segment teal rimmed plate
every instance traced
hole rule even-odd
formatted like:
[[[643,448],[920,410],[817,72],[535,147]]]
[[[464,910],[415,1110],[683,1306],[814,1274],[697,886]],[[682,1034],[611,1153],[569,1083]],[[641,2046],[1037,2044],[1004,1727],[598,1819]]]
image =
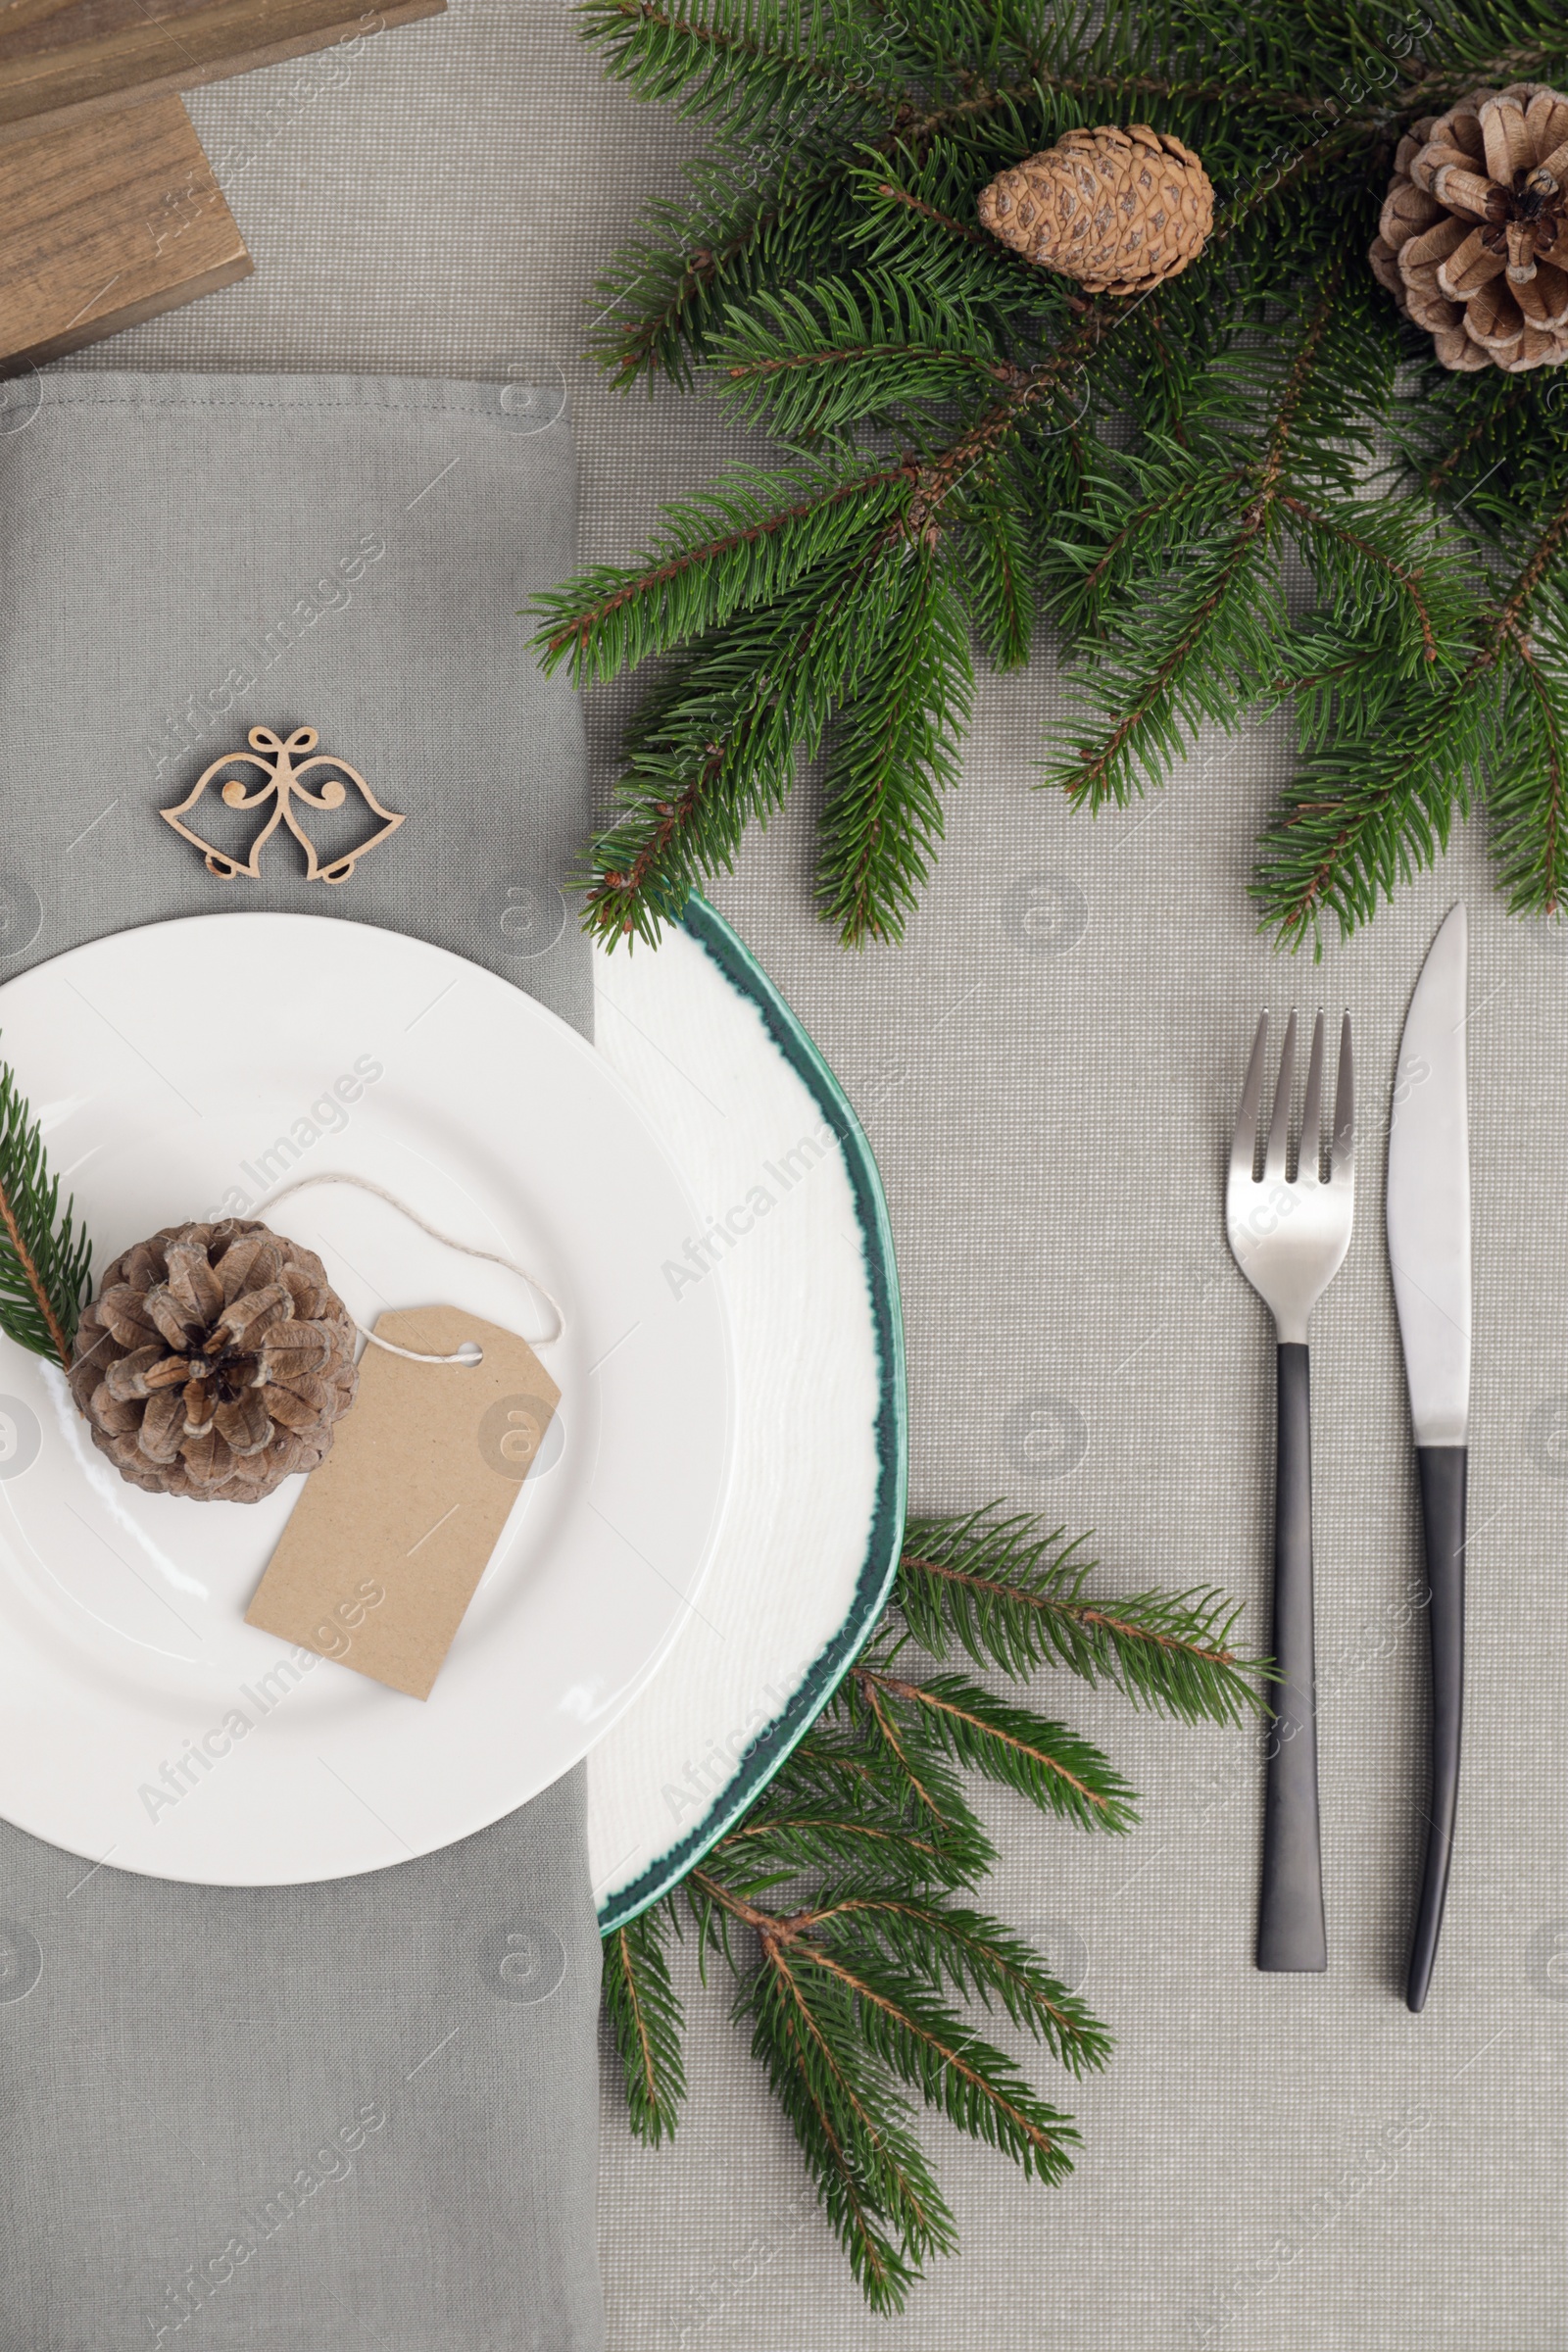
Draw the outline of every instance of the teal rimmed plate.
[[[656,952],[596,956],[596,1043],[642,1103],[683,1174],[705,1220],[661,1270],[675,1302],[718,1285],[728,1307],[736,1369],[734,1467],[717,1544],[679,1639],[656,1678],[589,1756],[589,1851],[603,1929],[623,1925],[676,1883],[750,1807],[823,1706],[880,1616],[897,1565],[906,1496],[906,1412],[900,1297],[885,1200],[870,1147],[837,1081],[775,987],[721,915],[698,895]]]

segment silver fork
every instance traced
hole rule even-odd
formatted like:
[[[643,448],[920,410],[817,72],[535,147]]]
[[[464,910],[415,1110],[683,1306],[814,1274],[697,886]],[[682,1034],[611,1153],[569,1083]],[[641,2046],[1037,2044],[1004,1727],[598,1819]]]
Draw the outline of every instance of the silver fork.
[[[1275,1497],[1275,1569],[1272,1647],[1278,1680],[1271,1692],[1274,1722],[1268,1756],[1256,1966],[1269,1972],[1322,1972],[1327,1965],[1318,1807],[1313,1648],[1308,1318],[1347,1256],[1353,1218],[1353,1074],[1349,1015],[1342,1028],[1332,1140],[1325,1173],[1320,1113],[1324,1037],[1323,1015],[1315,1017],[1296,1171],[1289,1170],[1289,1143],[1297,1030],[1295,1011],[1289,1017],[1260,1173],[1256,1161],[1269,1016],[1259,1019],[1233,1143],[1226,1202],[1228,1238],[1237,1262],[1275,1316],[1278,1338],[1278,1427]]]

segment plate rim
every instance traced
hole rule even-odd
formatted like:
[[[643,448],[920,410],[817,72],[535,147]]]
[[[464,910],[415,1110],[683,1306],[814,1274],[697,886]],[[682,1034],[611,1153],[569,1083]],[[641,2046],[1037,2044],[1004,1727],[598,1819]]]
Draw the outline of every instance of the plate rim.
[[[875,1429],[876,1492],[862,1558],[849,1608],[785,1706],[762,1728],[737,1772],[701,1820],[599,1907],[601,1936],[624,1928],[675,1886],[755,1803],[826,1706],[884,1610],[901,1555],[907,1501],[907,1407],[902,1304],[889,1212],[879,1171],[864,1130],[837,1078],[777,986],[729,923],[700,892],[692,891],[678,925],[710,957],[728,983],[757,1006],[770,1040],[816,1101],[841,1149],[861,1235],[880,1372]]]

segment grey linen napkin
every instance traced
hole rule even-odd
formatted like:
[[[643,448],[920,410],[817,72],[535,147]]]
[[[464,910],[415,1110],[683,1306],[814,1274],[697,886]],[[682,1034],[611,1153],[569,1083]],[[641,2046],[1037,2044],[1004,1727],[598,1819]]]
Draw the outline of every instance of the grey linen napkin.
[[[0,439],[0,978],[102,933],[192,912],[276,906],[368,921],[419,935],[504,973],[589,1034],[590,958],[559,894],[587,823],[584,760],[573,696],[530,663],[517,608],[571,564],[576,477],[568,423],[547,397],[505,401],[493,386],[390,379],[92,374],[48,376],[37,413]],[[6,2352],[108,2352],[134,2345],[298,2352],[587,2352],[603,2340],[595,2229],[599,1966],[580,1767],[528,1806],[440,1853],[346,1881],[279,1888],[188,1887],[90,1864],[0,1823],[0,2344]],[[340,890],[306,882],[294,843],[274,835],[259,881],[218,882],[157,814],[255,726],[311,726],[408,821]],[[267,1029],[266,974],[191,976],[234,993],[237,1054]],[[320,855],[349,846],[323,826]]]

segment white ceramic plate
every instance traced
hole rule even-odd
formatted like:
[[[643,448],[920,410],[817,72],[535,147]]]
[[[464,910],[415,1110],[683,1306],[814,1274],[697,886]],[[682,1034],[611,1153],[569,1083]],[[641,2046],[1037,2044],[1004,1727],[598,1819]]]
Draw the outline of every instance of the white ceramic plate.
[[[717,912],[697,896],[655,953],[599,955],[596,964],[596,1040],[664,1139],[704,1215],[679,1289],[686,1302],[713,1290],[728,1298],[736,1362],[735,1469],[712,1562],[691,1624],[655,1678],[588,1757],[590,1861],[603,1928],[620,1925],[677,1881],[751,1804],[820,1709],[882,1613],[902,1541],[906,1473],[906,1403],[898,1282],[882,1189],[868,1144],[837,1082],[776,988]]]
[[[523,993],[448,953],[358,923],[261,912],[216,915],[130,931],[75,950],[0,988],[2,1043],[104,1261],[146,1233],[191,1216],[248,1212],[290,1177],[336,1167],[369,1176],[437,1227],[532,1267],[568,1309],[565,1340],[540,1352],[563,1390],[561,1449],[545,1446],[427,1702],[411,1699],[242,1624],[243,1611],[299,1491],[295,1480],[254,1507],[149,1496],[126,1485],[89,1443],[57,1372],[0,1339],[0,1814],[70,1851],[154,1876],[215,1884],[282,1884],[355,1874],[438,1848],[497,1819],[547,1786],[586,1751],[633,1700],[694,1610],[723,1500],[731,1444],[732,1376],[724,1293],[715,1283],[674,1293],[663,1271],[696,1230],[697,1211],[649,1121],[605,1059]],[[282,1201],[275,1225],[319,1251],[356,1319],[441,1298],[531,1336],[549,1316],[521,1280],[445,1250],[365,1194],[333,1186]]]

